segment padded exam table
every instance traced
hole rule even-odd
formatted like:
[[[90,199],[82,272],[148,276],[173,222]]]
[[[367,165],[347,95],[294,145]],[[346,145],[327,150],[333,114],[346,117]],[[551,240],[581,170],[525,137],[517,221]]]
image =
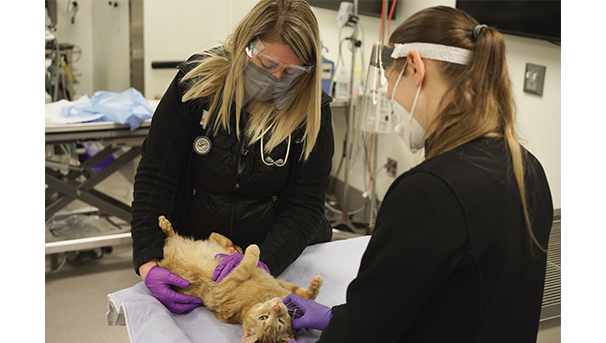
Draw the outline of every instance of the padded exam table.
[[[132,287],[108,295],[108,311],[106,315],[108,326],[125,325],[132,343],[164,343],[168,342],[181,343],[240,343],[244,332],[241,325],[227,324],[218,320],[211,311],[204,307],[199,307],[186,314],[174,314],[164,307],[151,293],[142,281]],[[316,301],[330,307],[345,303],[347,287],[357,274],[362,256],[370,240],[370,235],[319,244],[307,247],[299,258],[277,278],[285,280],[306,288],[314,276],[321,275],[324,282]],[[319,339],[321,332],[316,330],[302,331],[294,334],[296,339],[303,339],[310,343],[315,342]]]

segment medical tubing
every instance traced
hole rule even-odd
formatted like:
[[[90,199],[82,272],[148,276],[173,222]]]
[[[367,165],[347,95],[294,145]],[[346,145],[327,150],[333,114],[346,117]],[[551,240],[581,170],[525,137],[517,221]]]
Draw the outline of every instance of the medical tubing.
[[[360,28],[360,32],[362,33],[362,39],[360,42],[359,53],[360,51],[361,69],[361,85],[365,85],[365,79],[366,75],[365,70],[364,50],[365,32],[362,24],[359,20],[358,24]]]
[[[391,31],[390,30],[390,26],[392,15],[394,11],[396,5],[396,1],[398,0],[393,0],[393,2],[391,5],[391,7],[387,23],[387,32],[385,42],[388,42],[389,40],[390,35]]]
[[[335,191],[334,183],[335,184],[334,180],[338,177],[343,164],[344,159],[346,155],[346,143],[344,139],[342,152],[339,164],[334,175],[336,176],[333,179],[332,184],[329,188],[332,193],[333,195]]]
[[[335,177],[338,177],[342,163],[347,154],[348,129],[345,132],[343,144],[343,150],[341,156],[341,160],[338,168],[336,174],[335,172]],[[347,39],[341,39],[341,36],[343,28],[342,26],[339,31],[339,48],[338,50],[339,52],[336,65],[335,70],[338,70],[340,63],[342,60],[342,46],[341,48],[342,42]],[[345,124],[345,128],[349,127],[349,118],[346,114],[345,119],[346,123]],[[333,184],[333,193],[334,191],[334,182]]]
[[[335,76],[336,74],[336,70],[337,72],[340,65],[340,64],[344,64],[344,61],[342,61],[342,47],[341,47],[343,40],[341,37],[342,33],[342,31],[345,26],[342,26],[339,31],[339,35],[338,39],[339,43],[338,55],[337,62],[335,69]]]
[[[379,41],[382,41],[383,31],[384,23],[385,19],[386,3],[387,0],[383,0],[382,3],[382,8],[380,25],[379,34]]]

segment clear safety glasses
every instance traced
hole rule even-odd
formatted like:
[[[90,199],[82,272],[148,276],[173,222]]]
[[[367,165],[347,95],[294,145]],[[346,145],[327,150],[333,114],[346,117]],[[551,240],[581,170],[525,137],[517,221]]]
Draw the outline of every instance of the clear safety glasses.
[[[264,54],[261,52],[264,47],[260,39],[255,39],[246,49],[246,53],[250,58],[255,60],[257,65],[272,74],[280,72],[282,77],[295,78],[306,72],[312,71],[313,66],[301,66],[293,64],[284,63],[279,59],[275,57]]]

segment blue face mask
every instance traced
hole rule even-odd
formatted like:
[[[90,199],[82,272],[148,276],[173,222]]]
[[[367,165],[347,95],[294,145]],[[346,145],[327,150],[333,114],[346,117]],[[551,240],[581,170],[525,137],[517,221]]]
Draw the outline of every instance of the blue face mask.
[[[287,77],[278,78],[249,60],[243,71],[244,83],[244,89],[248,100],[254,98],[260,101],[266,101],[274,99],[283,106],[288,98],[292,95],[293,91],[287,92],[291,85],[295,80],[295,78],[285,78]]]

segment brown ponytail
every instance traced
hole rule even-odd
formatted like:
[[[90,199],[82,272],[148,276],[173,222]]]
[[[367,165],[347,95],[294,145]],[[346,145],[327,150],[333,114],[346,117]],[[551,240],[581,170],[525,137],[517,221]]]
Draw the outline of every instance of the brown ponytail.
[[[523,210],[525,224],[531,240],[531,248],[533,243],[543,250],[533,233],[528,211],[524,183],[524,172],[523,153],[515,129],[515,114],[513,96],[505,55],[506,49],[503,37],[496,29],[489,27],[478,27],[479,23],[465,12],[451,7],[439,6],[425,9],[416,13],[395,29],[390,38],[390,44],[421,42],[439,44],[463,48],[473,51],[473,56],[467,65],[434,61],[443,76],[449,83],[448,89],[441,101],[435,121],[431,125],[431,141],[426,150],[426,159],[431,158],[482,136],[503,138],[511,156],[512,169],[516,179]]]

